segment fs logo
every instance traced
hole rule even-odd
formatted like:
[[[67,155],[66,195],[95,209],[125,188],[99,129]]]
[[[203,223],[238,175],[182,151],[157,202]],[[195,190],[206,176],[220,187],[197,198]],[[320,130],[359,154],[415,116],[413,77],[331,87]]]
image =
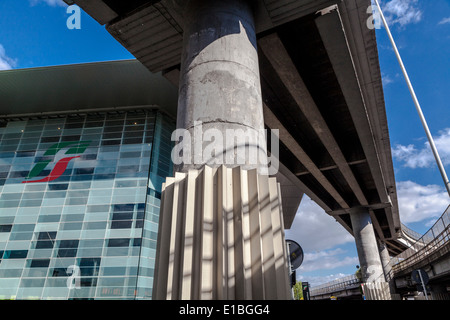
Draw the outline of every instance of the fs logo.
[[[48,176],[38,180],[27,180],[32,179],[40,175],[44,169],[48,166],[50,162],[55,161],[55,157],[59,151],[65,148],[69,149],[63,154],[67,155],[80,154],[84,153],[88,146],[90,145],[91,141],[80,141],[78,142],[65,142],[57,143],[53,145],[45,152],[43,156],[54,156],[50,159],[42,160],[35,165],[26,178],[22,183],[34,183],[47,182],[55,180],[59,178],[63,174],[67,167],[69,162],[73,159],[80,158],[80,155],[76,156],[64,157],[57,162],[54,167],[51,171]]]

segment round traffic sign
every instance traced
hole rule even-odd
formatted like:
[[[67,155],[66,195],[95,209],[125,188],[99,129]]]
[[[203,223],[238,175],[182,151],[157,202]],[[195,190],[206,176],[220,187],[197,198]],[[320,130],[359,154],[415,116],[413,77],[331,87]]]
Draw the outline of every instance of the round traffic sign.
[[[292,240],[286,240],[286,242],[289,246],[289,257],[291,264],[293,270],[294,270],[301,266],[304,256],[303,251],[300,245],[296,242]]]
[[[424,285],[425,284],[427,284],[429,280],[428,274],[422,269],[416,269],[418,270],[414,270],[411,275],[411,278],[415,284],[422,284],[422,280]]]

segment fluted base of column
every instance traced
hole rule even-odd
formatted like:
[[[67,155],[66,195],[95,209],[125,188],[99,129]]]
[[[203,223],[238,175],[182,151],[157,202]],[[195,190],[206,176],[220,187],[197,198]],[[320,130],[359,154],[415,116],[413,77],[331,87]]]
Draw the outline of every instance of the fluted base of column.
[[[216,168],[206,166],[201,170],[191,170],[187,173],[176,173],[174,178],[168,178],[163,186],[153,289],[153,299],[290,299],[291,294],[288,276],[288,267],[282,213],[280,188],[275,178],[259,175],[256,170],[246,171],[239,167],[231,169],[223,166]]]
[[[391,294],[390,292],[389,283],[388,283],[384,281],[379,281],[377,282],[364,283],[363,286],[363,292],[366,300],[392,300]]]

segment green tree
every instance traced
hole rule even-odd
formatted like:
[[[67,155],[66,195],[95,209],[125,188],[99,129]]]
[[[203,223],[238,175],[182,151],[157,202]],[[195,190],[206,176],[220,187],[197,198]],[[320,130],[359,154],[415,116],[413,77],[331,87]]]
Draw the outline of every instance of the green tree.
[[[293,286],[294,294],[294,300],[303,300],[303,293],[302,286],[302,282],[295,282],[297,283]]]

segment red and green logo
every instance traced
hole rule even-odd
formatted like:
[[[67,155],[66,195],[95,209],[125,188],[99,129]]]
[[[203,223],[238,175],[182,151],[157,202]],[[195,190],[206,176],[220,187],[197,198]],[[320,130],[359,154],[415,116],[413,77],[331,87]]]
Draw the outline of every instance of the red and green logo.
[[[81,153],[84,153],[88,146],[90,145],[91,141],[79,141],[77,142],[65,142],[57,143],[53,145],[45,152],[43,156],[53,156],[53,159],[43,160],[37,163],[22,183],[31,183],[48,182],[53,181],[57,179],[63,174],[71,160],[79,158]],[[63,154],[68,155],[78,154],[80,155],[76,156],[65,157],[56,162],[55,166],[51,171],[48,176],[38,180],[28,180],[35,178],[41,174],[47,167],[50,163],[55,161],[55,157],[61,150],[67,148],[69,149]]]

